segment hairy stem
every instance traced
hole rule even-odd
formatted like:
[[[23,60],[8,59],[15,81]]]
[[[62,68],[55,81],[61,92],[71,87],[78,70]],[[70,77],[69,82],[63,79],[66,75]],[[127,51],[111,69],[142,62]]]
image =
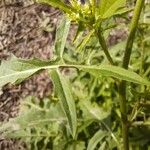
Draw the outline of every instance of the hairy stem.
[[[97,34],[98,39],[101,46],[105,54],[105,55],[110,63],[110,64],[114,65],[113,59],[112,58],[108,50],[108,48],[105,40],[100,29],[99,29],[96,34]]]
[[[126,69],[128,69],[128,67],[131,55],[133,44],[135,36],[136,31],[137,29],[138,23],[142,9],[144,5],[144,0],[137,0],[136,3],[136,4],[133,17],[131,23],[131,25],[128,40],[127,38],[127,42],[124,55],[122,67]],[[127,107],[126,88],[126,82],[122,80],[119,86],[120,102],[121,117],[122,123],[122,128],[123,144],[123,149],[125,150],[129,150],[129,126],[127,112]]]

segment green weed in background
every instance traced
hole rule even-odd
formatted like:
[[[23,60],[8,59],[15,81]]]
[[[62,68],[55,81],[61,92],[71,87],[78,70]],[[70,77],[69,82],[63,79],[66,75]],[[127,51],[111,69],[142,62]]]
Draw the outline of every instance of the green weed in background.
[[[29,98],[23,102],[20,114],[17,118],[12,119],[8,122],[1,124],[0,129],[1,133],[4,137],[21,138],[27,143],[28,149],[59,150],[113,150],[117,149],[122,150],[138,150],[136,149],[146,150],[150,149],[149,106],[150,108],[149,97],[150,93],[149,90],[150,84],[149,80],[150,72],[149,37],[150,25],[147,16],[149,8],[149,2],[145,1],[137,0],[133,8],[130,1],[122,0],[103,0],[99,1],[91,0],[85,2],[85,4],[75,0],[70,0],[69,5],[59,0],[39,0],[38,2],[50,5],[59,9],[64,12],[64,16],[58,25],[57,30],[54,51],[54,59],[47,62],[35,59],[31,60],[25,60],[19,59],[13,56],[11,60],[2,62],[0,68],[0,85],[1,87],[9,82],[18,84],[22,81],[40,70],[47,69],[53,82],[55,91],[49,98],[39,102],[33,98]],[[106,40],[110,31],[118,27],[123,28],[116,21],[119,17],[126,20],[126,26],[129,31],[127,40],[120,42],[113,46],[108,46]],[[66,40],[70,31],[70,26],[72,23],[78,26],[76,34],[72,43]],[[128,19],[129,13],[133,14],[130,24]],[[62,71],[69,68],[69,76]]]

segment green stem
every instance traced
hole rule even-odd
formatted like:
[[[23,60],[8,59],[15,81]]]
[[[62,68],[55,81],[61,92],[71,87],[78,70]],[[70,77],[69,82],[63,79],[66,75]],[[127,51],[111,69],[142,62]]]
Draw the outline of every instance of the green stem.
[[[122,129],[123,145],[123,149],[125,150],[129,150],[129,137],[128,139],[129,133],[129,127],[128,122],[127,111],[126,96],[126,82],[124,81],[122,81],[119,86],[120,102],[121,119]]]
[[[110,64],[114,65],[113,59],[112,58],[108,50],[108,48],[105,40],[102,34],[102,31],[99,29],[96,34],[97,34],[98,39],[101,46],[105,54],[105,55],[110,63]]]
[[[144,5],[144,0],[137,0],[136,3],[136,4],[133,17],[131,22],[131,26],[128,39],[127,40],[126,48],[125,49],[125,53],[124,55],[122,67],[126,69],[128,69],[128,67],[131,55],[133,44],[135,36],[136,31],[137,29],[138,23],[142,9]],[[119,86],[120,102],[121,117],[122,123],[122,128],[123,144],[123,149],[125,150],[129,150],[129,125],[127,113],[127,107],[126,90],[126,82],[122,80]]]
[[[138,24],[138,23],[142,9],[144,5],[144,0],[137,0],[135,8],[133,17],[131,23],[130,33],[128,38],[127,41],[126,47],[125,49],[125,53],[123,61],[123,68],[128,69],[128,67],[129,63],[132,50],[134,39]]]

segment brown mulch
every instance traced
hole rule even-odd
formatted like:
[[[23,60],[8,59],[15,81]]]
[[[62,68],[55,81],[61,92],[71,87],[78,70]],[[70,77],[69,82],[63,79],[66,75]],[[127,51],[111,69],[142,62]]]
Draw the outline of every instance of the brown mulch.
[[[55,36],[55,29],[57,21],[60,16],[59,11],[47,6],[39,4],[35,4],[32,0],[0,0],[0,19],[1,17],[0,24],[0,61],[5,60],[10,58],[12,54],[20,58],[30,59],[35,57],[40,59],[45,60],[51,59],[53,55],[52,48]],[[48,75],[47,70],[40,73],[23,82],[21,85],[17,86],[9,84],[3,87],[0,96],[0,122],[7,121],[11,118],[16,117],[19,111],[20,102],[26,97],[30,95],[37,97],[41,99],[47,96],[51,93],[52,87],[52,83]],[[12,150],[23,149],[23,143],[17,140],[6,139],[0,138],[0,149],[5,150]]]
[[[52,47],[54,39],[55,31],[55,26],[60,15],[60,13],[56,10],[47,6],[38,4],[34,4],[33,1],[25,0],[27,1],[7,0],[0,3],[0,19],[1,17],[0,26],[0,60],[8,59],[12,53],[13,54],[18,57],[27,59],[35,57],[43,60],[47,60],[51,58],[53,54],[52,51]],[[25,81],[21,85],[17,86],[11,85],[4,87],[2,93],[0,97],[0,112],[5,114],[6,118],[15,117],[15,107],[16,109],[16,114],[18,113],[19,101],[27,96],[35,96],[39,98],[42,98],[49,95],[52,87],[52,84],[46,71],[44,71],[41,73],[32,77],[32,78]],[[6,100],[8,105],[2,105]],[[1,118],[0,121],[4,121]]]

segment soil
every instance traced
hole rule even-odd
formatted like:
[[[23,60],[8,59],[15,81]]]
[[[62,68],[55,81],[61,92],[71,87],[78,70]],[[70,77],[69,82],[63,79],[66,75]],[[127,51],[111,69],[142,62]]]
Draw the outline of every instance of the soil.
[[[52,48],[55,36],[55,31],[56,25],[58,20],[61,15],[59,11],[53,8],[43,5],[39,4],[35,4],[32,0],[4,0],[0,2],[0,19],[1,17],[0,24],[0,61],[5,60],[10,58],[12,54],[20,58],[30,59],[33,58],[38,58],[43,60],[47,60],[53,57]],[[18,86],[13,85],[9,84],[3,87],[1,92],[0,99],[0,122],[7,121],[12,117],[16,117],[19,111],[20,102],[26,97],[30,95],[30,96],[34,96],[42,99],[50,94],[52,89],[52,83],[46,71],[45,71],[33,76],[29,79],[25,81]],[[1,138],[0,141],[0,149],[7,150],[12,150],[23,149],[23,143],[18,140],[5,139]],[[50,32],[46,31],[49,30]]]

